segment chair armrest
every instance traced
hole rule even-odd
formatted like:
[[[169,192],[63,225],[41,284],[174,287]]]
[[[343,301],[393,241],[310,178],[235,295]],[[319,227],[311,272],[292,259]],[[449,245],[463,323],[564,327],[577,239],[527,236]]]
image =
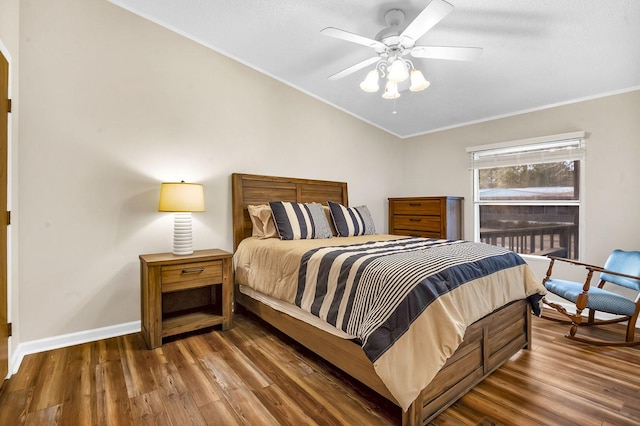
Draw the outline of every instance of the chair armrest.
[[[595,265],[593,265],[573,260],[554,256],[546,256],[549,258],[558,261],[569,263],[576,266],[583,266],[589,268],[601,268]]]

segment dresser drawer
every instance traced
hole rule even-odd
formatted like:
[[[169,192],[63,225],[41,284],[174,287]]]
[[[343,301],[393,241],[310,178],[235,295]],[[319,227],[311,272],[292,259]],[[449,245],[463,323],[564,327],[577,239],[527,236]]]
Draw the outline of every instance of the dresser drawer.
[[[440,236],[441,228],[441,220],[439,216],[402,216],[396,215],[394,219],[394,224],[393,226],[395,230],[404,230],[417,231],[436,232]]]
[[[441,231],[434,232],[436,231],[426,231],[412,230],[394,229],[390,234],[397,235],[401,235],[414,237],[431,238],[441,238]]]
[[[162,292],[168,292],[180,290],[218,283],[221,283],[223,278],[223,269],[222,260],[201,262],[162,266],[161,271],[161,280]]]
[[[393,213],[397,215],[441,215],[441,200],[437,199],[433,199],[431,200],[401,200],[393,201]]]

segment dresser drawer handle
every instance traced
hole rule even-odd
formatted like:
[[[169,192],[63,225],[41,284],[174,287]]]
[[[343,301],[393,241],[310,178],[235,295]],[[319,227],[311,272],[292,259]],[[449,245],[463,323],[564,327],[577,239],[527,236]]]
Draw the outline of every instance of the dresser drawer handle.
[[[421,222],[421,219],[419,218],[410,218],[409,221],[414,222]]]
[[[421,203],[409,203],[410,206],[414,206],[417,207],[421,206]]]
[[[200,273],[204,272],[205,268],[203,267],[198,267],[200,268],[182,269],[181,273],[183,274],[187,274]]]

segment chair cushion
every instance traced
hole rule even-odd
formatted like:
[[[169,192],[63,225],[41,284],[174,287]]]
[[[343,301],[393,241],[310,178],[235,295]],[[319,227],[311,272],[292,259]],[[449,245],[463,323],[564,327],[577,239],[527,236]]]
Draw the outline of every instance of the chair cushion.
[[[634,302],[618,294],[602,289],[595,287],[590,287],[588,294],[587,308],[618,315],[623,315],[632,316],[635,312],[636,306]],[[545,287],[548,291],[574,303],[582,292],[583,284],[574,282],[557,279],[551,279],[545,283]]]

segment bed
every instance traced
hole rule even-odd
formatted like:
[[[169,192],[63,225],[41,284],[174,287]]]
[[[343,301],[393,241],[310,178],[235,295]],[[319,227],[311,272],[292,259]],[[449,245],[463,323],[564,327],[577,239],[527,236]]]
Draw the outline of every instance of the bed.
[[[372,362],[371,353],[361,340],[357,343],[343,330],[324,325],[322,320],[312,320],[294,306],[292,312],[261,293],[241,285],[242,291],[235,291],[237,303],[402,408],[402,425],[426,424],[520,350],[531,346],[531,297],[543,294],[544,290],[525,264],[518,268],[526,277],[526,289],[479,319],[461,329],[459,341],[445,337],[445,341],[451,346],[450,351],[425,384],[407,394],[399,394],[398,383],[391,383],[388,376],[409,377],[395,365],[406,364],[386,354]],[[252,235],[253,225],[247,207],[275,201],[326,204],[330,201],[348,207],[347,183],[342,182],[278,177],[236,173],[232,175],[232,195],[234,250],[237,254],[248,251],[247,246],[270,244],[264,252],[274,252],[279,246],[294,242],[275,239],[259,242]],[[329,245],[343,247],[341,242],[353,238],[360,238],[356,244],[426,244],[425,240],[391,236],[363,236],[361,237],[331,238]],[[468,242],[428,241],[428,243],[437,246],[453,246],[458,250]],[[413,363],[418,365],[418,369],[432,370],[434,364],[413,356]],[[314,244],[306,239],[300,248],[291,251],[305,253]],[[246,272],[238,268],[236,272],[236,283],[246,281]],[[387,363],[386,358],[395,360]],[[398,341],[407,340],[401,336]],[[329,251],[334,248],[322,247]],[[412,329],[420,328],[411,324]]]

